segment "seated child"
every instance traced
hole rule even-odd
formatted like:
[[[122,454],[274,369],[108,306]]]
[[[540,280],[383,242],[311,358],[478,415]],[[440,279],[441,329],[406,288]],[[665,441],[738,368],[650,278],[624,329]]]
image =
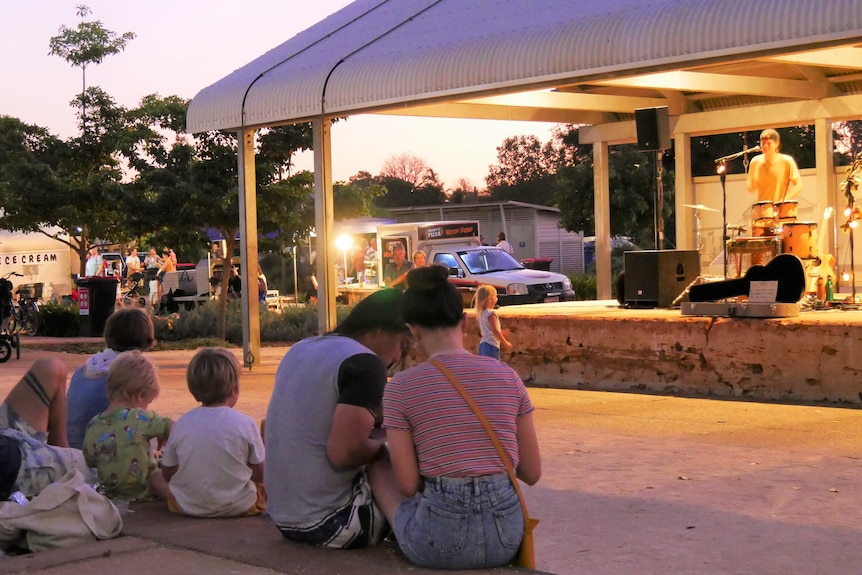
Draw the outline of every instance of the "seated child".
[[[265,452],[261,436],[254,421],[248,416],[233,409],[237,402],[239,394],[240,365],[236,357],[225,348],[203,348],[196,353],[187,367],[187,385],[194,398],[202,404],[181,416],[174,425],[163,453],[161,473],[168,482],[169,493],[168,504],[170,511],[181,514],[200,517],[223,517],[257,515],[265,510],[266,498],[263,488],[263,475]]]
[[[146,499],[165,492],[164,481],[160,474],[154,474],[157,468],[150,440],[155,437],[161,445],[168,437],[172,421],[146,409],[159,393],[159,381],[155,366],[136,349],[119,354],[108,369],[106,393],[110,402],[105,411],[95,416],[86,428],[83,450],[87,464],[97,469],[99,480],[109,498],[133,501]]]

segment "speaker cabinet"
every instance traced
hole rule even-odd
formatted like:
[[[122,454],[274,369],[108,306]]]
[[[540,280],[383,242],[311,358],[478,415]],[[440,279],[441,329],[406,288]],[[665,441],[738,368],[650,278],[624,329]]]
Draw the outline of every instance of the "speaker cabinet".
[[[635,116],[638,147],[639,151],[658,151],[670,149],[670,134],[668,108],[664,107],[635,109]]]
[[[670,307],[674,299],[682,293],[689,284],[697,278],[700,273],[700,257],[697,250],[648,250],[624,252],[624,278],[625,304],[636,307]]]

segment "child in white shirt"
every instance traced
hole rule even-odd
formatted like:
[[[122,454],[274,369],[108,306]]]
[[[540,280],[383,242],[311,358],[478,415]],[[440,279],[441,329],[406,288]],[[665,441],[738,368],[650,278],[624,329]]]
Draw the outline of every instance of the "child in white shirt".
[[[169,486],[168,502],[171,512],[198,517],[223,517],[257,515],[265,510],[266,498],[263,483],[265,452],[260,433],[254,421],[248,416],[233,409],[238,400],[240,368],[237,358],[225,348],[203,348],[196,353],[187,368],[187,381],[190,392],[202,405],[184,414],[174,425],[162,456],[162,473]]]

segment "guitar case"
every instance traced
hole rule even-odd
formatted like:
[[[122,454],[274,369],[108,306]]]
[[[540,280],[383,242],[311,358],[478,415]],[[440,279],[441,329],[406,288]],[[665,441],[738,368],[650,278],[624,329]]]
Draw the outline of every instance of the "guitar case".
[[[729,298],[749,295],[751,281],[778,281],[778,287],[776,297],[776,303],[796,303],[802,298],[805,288],[805,272],[801,259],[793,254],[779,254],[765,265],[755,265],[748,269],[743,277],[690,286],[689,301],[694,302],[716,301]]]

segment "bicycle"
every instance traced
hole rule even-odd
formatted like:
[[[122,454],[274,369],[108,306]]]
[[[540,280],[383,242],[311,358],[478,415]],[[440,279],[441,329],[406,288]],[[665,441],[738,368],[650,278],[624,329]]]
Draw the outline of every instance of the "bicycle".
[[[18,303],[15,309],[14,318],[15,328],[20,331],[22,330],[30,336],[35,336],[38,332],[40,321],[39,311],[37,302],[41,299],[44,284],[40,282],[32,284],[21,284],[16,291],[18,298]]]
[[[21,274],[14,272],[9,272],[0,279],[0,363],[4,363],[10,359],[13,347],[16,351],[16,358],[20,360],[20,334],[14,323],[15,309],[14,303],[12,297],[13,284],[8,278],[11,276],[21,276]]]

